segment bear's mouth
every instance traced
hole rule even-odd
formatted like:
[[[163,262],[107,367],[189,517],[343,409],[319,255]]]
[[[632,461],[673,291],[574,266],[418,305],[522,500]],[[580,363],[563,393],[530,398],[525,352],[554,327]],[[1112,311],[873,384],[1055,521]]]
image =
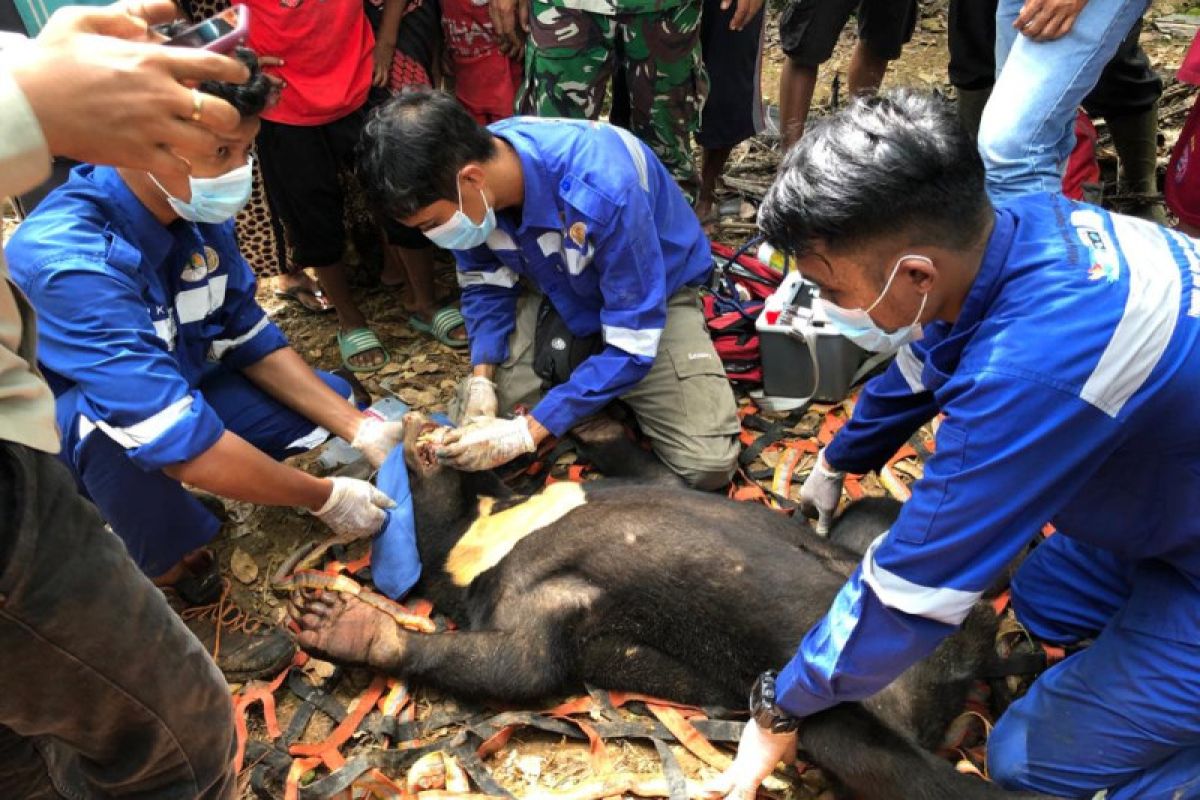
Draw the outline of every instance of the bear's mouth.
[[[451,428],[431,421],[422,424],[418,430],[415,442],[415,454],[419,464],[424,469],[428,470],[438,466],[437,452],[440,448],[446,434]]]

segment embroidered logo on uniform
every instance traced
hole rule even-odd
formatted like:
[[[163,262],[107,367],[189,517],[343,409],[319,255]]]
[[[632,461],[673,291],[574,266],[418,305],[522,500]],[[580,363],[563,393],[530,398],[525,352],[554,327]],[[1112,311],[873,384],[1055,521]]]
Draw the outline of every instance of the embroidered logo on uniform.
[[[1075,228],[1080,239],[1089,252],[1089,260],[1088,279],[1094,282],[1102,279],[1111,284],[1116,282],[1120,275],[1120,257],[1105,228],[1103,220],[1098,212],[1083,209],[1072,212],[1070,221]]]
[[[208,272],[207,262],[203,254],[199,252],[194,252],[189,256],[187,264],[181,272],[181,278],[187,282],[196,282],[205,278]]]
[[[220,259],[216,250],[212,246],[205,245],[204,249],[204,253],[207,270],[208,273],[212,273],[219,267]]]
[[[583,248],[586,240],[587,232],[587,226],[582,222],[577,221],[569,228],[569,237],[578,247]]]

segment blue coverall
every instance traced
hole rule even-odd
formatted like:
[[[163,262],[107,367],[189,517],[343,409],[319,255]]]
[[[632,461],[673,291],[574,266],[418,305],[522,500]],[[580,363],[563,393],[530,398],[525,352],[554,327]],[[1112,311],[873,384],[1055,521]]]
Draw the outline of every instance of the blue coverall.
[[[557,437],[631,388],[646,376],[654,361],[666,319],[668,299],[683,287],[704,285],[713,267],[709,243],[686,199],[650,148],[624,130],[598,122],[512,118],[489,125],[489,130],[512,146],[521,160],[525,193],[519,217],[501,212],[496,229],[483,246],[455,253],[473,364],[501,364],[508,358],[508,339],[515,326],[520,277],[527,279],[547,297],[576,337],[603,333],[604,349],[579,365],[568,381],[550,390],[530,413]]]
[[[782,707],[800,716],[878,691],[960,624],[981,593],[1048,520],[1060,531],[1035,549],[1013,580],[1013,603],[1019,617],[1037,637],[1061,643],[1094,637],[1094,644],[1049,670],[1000,720],[989,741],[990,774],[1003,786],[1083,798],[1105,789],[1109,800],[1200,797],[1200,414],[1200,243],[1173,231],[1048,194],[1034,194],[999,207],[983,261],[956,322],[926,325],[923,340],[902,350],[888,372],[868,384],[850,420],[830,444],[825,455],[834,468],[860,474],[878,468],[921,425],[942,411],[935,452],[893,528],[875,542],[822,621],[810,631],[778,680]]]
[[[24,221],[6,248],[12,276],[38,312],[38,359],[56,398],[63,459],[146,575],[158,576],[216,535],[220,521],[161,469],[201,456],[229,429],[276,459],[298,453],[324,442],[327,432],[262,392],[239,372],[288,343],[254,299],[254,275],[237,248],[232,221],[218,226],[177,220],[165,227],[133,194],[114,168],[81,166]],[[318,373],[341,396],[350,396],[349,384],[334,375]]]

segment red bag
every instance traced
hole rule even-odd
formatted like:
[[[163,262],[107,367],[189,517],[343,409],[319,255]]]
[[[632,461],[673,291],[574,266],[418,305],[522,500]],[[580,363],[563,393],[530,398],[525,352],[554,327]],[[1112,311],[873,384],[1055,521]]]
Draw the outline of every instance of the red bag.
[[[755,323],[764,305],[763,301],[772,294],[782,281],[783,275],[747,253],[757,239],[736,250],[718,243],[711,244],[714,261],[714,278],[708,294],[703,297],[703,311],[710,335],[730,381],[741,386],[750,387],[762,385],[760,342]]]
[[[1097,132],[1090,119],[1082,109],[1078,109],[1075,121],[1075,145],[1069,156],[1063,178],[1062,187],[1063,194],[1072,199],[1099,204],[1102,187],[1101,172],[1096,158]]]

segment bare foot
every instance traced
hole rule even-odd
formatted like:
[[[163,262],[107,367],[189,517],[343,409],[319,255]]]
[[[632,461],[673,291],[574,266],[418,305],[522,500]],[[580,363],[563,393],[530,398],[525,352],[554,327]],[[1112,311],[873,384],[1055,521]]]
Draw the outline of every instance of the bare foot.
[[[302,649],[336,662],[368,665],[380,669],[394,669],[403,658],[405,635],[391,617],[354,596],[334,592],[312,593],[301,590],[292,593],[289,611],[300,630],[296,640]]]

